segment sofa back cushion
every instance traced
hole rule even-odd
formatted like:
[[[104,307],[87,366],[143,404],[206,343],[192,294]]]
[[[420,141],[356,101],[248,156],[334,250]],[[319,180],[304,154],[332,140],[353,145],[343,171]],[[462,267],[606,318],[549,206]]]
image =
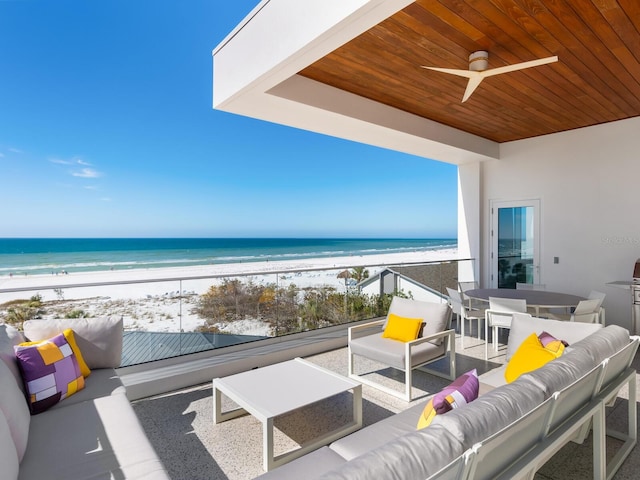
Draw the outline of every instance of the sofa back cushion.
[[[4,415],[12,439],[13,447],[16,452],[18,460],[21,462],[26,450],[31,418],[23,392],[18,386],[12,373],[4,363],[0,361],[0,412]]]
[[[0,409],[0,466],[2,473],[2,478],[8,480],[16,480],[18,477],[19,467],[19,463],[16,450],[13,441],[7,421],[2,411]]]
[[[475,444],[482,441],[523,416],[545,400],[544,392],[535,384],[525,379],[520,378],[512,383],[494,389],[461,408],[455,409],[443,415],[436,416],[427,430],[436,425],[440,425],[457,437],[465,449],[471,448]]]
[[[123,322],[121,317],[105,317],[101,318],[62,319],[42,320],[29,320],[24,322],[24,334],[31,341],[37,341],[49,339],[69,328],[74,331],[77,344],[87,365],[90,369],[101,368],[116,368],[120,366],[122,353],[123,331]]]
[[[21,390],[23,391],[22,379],[21,375],[13,347],[26,340],[22,333],[12,326],[4,324],[0,324],[0,361],[3,361],[7,366],[15,378]]]
[[[566,341],[570,347],[575,343],[583,339],[602,328],[602,324],[593,324],[543,319],[515,313],[513,316],[508,341],[506,355],[506,361],[508,362],[519,347],[526,338],[533,333],[539,334],[546,332],[557,339]]]

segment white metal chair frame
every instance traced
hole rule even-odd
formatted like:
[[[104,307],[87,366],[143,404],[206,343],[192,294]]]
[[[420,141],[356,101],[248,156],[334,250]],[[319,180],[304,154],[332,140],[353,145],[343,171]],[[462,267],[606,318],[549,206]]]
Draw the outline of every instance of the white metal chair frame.
[[[489,308],[485,312],[485,360],[488,360],[489,327],[493,329],[492,336],[492,341],[494,346],[494,350],[498,351],[498,328],[510,329],[511,325],[511,321],[514,313],[521,313],[526,314],[527,311],[526,300],[489,297]]]
[[[465,329],[465,320],[469,320],[469,327],[472,331],[472,323],[475,319],[477,323],[477,331],[478,339],[480,339],[480,322],[484,320],[486,323],[484,309],[474,309],[467,306],[461,293],[451,288],[447,287],[447,289],[451,306],[454,313],[458,313],[460,320],[461,348],[464,349]]]

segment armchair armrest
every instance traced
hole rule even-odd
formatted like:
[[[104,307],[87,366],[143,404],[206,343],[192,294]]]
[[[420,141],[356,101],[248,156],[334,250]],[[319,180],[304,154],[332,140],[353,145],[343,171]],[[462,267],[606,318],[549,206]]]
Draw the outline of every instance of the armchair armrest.
[[[429,341],[435,340],[439,338],[443,338],[449,340],[449,346],[455,345],[455,329],[446,330],[422,337],[412,341],[406,343],[409,350],[413,347]]]
[[[349,340],[363,336],[362,333],[367,330],[373,330],[374,327],[378,327],[383,325],[387,318],[380,318],[380,319],[369,322],[362,324],[353,326],[348,328],[348,340]]]

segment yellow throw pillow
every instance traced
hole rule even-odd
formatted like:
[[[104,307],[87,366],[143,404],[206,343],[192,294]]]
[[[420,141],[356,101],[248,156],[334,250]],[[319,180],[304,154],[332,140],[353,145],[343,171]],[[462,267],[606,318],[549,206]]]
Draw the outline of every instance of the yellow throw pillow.
[[[82,356],[80,349],[76,343],[74,331],[71,329],[67,329],[62,332],[64,336],[74,352],[82,374],[85,379],[90,375],[91,371]]]
[[[505,378],[508,383],[515,381],[521,375],[537,369],[541,367],[550,361],[561,356],[564,350],[564,346],[560,341],[556,342],[552,342],[545,348],[540,341],[537,334],[533,333],[526,338],[514,354],[507,365],[505,372]]]
[[[392,339],[404,342],[408,342],[414,340],[418,337],[423,321],[423,318],[411,318],[401,317],[392,313],[388,314],[388,321],[383,333],[383,337]]]

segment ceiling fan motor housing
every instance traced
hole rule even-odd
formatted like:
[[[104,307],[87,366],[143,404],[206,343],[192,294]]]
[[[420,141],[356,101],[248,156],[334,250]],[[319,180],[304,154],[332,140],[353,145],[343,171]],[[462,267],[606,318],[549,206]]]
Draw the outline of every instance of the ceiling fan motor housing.
[[[477,51],[469,54],[469,70],[474,71],[485,71],[488,67],[488,51]]]

